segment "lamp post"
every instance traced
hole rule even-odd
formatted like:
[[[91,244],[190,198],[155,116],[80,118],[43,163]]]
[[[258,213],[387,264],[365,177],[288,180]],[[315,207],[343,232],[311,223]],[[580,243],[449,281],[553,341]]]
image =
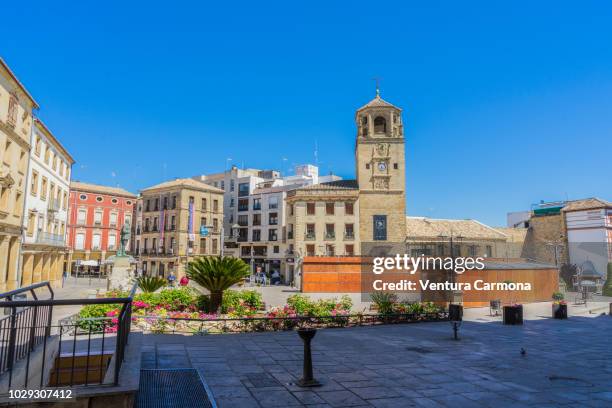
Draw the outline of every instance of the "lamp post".
[[[438,237],[443,240],[448,238],[450,246],[450,256],[453,261],[453,268],[455,261],[454,263],[456,253],[454,249],[454,240],[461,241],[464,237],[460,235],[455,236],[453,233],[452,228],[450,231],[450,235],[446,235],[440,234]],[[460,303],[461,297],[461,291],[457,291],[453,290],[452,293],[452,297],[450,303],[454,303],[458,300]],[[453,269],[450,274],[450,280],[451,284],[455,284],[455,273]]]

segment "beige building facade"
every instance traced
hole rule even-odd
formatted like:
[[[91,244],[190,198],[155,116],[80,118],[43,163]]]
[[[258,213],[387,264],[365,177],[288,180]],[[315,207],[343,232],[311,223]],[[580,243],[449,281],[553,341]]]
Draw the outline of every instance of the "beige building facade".
[[[186,264],[198,256],[209,255],[220,255],[223,242],[221,227],[223,223],[223,190],[192,179],[176,179],[141,190],[142,212],[139,251],[139,268],[144,275],[168,277],[172,272],[179,278],[184,275]]]
[[[31,112],[39,107],[29,93],[12,72],[6,63],[0,58],[0,292],[14,289],[19,286],[20,252],[21,247],[29,158],[33,116]]]
[[[287,235],[288,249],[299,258],[306,256],[352,256],[360,254],[359,203],[359,191],[354,180],[342,180],[312,185],[287,192]]]

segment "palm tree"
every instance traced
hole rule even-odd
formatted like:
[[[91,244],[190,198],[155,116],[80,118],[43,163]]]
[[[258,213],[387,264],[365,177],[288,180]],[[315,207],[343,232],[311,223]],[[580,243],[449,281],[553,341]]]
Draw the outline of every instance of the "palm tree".
[[[250,268],[245,262],[238,258],[213,256],[197,257],[194,261],[188,263],[186,270],[187,277],[210,291],[210,311],[216,313],[221,305],[224,291],[234,285],[244,280],[250,273]]]
[[[144,293],[152,293],[161,288],[167,285],[167,281],[163,277],[155,276],[142,276],[137,279],[138,286]]]

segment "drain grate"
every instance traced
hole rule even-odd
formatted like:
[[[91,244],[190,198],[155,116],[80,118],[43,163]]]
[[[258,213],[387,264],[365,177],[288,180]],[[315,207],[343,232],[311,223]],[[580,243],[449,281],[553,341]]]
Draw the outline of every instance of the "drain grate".
[[[208,392],[198,373],[195,369],[142,369],[140,375],[140,387],[136,399],[135,408],[186,408],[195,407],[216,408],[216,404]]]

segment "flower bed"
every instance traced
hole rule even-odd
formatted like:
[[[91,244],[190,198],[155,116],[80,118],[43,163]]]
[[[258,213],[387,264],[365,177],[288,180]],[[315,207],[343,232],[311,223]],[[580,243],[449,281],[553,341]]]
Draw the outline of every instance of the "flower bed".
[[[258,316],[243,318],[227,318],[211,315],[188,318],[170,316],[166,318],[158,316],[145,316],[134,320],[136,326],[145,332],[173,334],[177,333],[201,335],[210,334],[256,332],[293,330],[297,328],[332,328],[366,326],[385,324],[395,324],[440,321],[448,320],[448,313],[444,311],[434,313],[404,314],[345,314],[333,316],[292,316],[278,317]]]
[[[297,327],[340,327],[439,320],[447,319],[447,313],[430,303],[397,304],[387,313],[373,314],[351,314],[352,302],[349,296],[345,295],[340,298],[313,300],[307,296],[298,294],[289,297],[286,305],[265,310],[260,292],[250,290],[225,292],[220,314],[211,314],[208,310],[209,301],[208,296],[199,294],[191,288],[184,287],[173,289],[165,289],[156,293],[144,293],[136,295],[132,303],[132,321],[135,328],[148,332],[159,333],[190,333],[194,334],[263,331],[291,330]],[[108,332],[115,332],[120,305],[91,305],[83,308],[78,315],[80,327],[86,329],[93,327]],[[118,297],[123,295],[115,292],[107,296]],[[102,324],[101,319],[110,320],[110,324]]]

